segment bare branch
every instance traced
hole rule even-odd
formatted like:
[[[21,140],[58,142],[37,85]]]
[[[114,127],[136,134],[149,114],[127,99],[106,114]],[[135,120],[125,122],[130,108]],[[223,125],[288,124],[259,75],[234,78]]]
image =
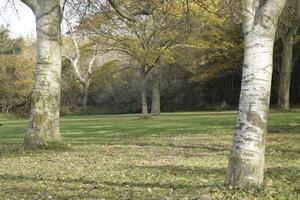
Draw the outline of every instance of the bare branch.
[[[119,15],[124,18],[130,21],[135,22],[137,21],[132,17],[132,16],[128,14],[124,11],[122,11],[120,7],[113,1],[115,0],[107,0],[112,7],[118,14]]]

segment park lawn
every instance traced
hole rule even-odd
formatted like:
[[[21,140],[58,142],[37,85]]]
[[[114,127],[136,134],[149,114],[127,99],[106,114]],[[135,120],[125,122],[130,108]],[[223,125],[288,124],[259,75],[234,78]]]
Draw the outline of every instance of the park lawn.
[[[20,148],[27,124],[26,120],[18,120],[12,121],[2,120],[0,128],[0,199],[145,199],[209,199],[270,199],[300,199],[300,113],[270,113],[269,132],[267,140],[265,181],[262,189],[252,189],[237,191],[228,190],[224,185],[224,180],[232,139],[236,116],[235,112],[196,112],[194,113],[170,113],[148,119],[142,119],[137,115],[109,115],[62,117],[61,122],[61,131],[63,135],[63,142],[58,145],[51,144],[43,150],[24,150]]]

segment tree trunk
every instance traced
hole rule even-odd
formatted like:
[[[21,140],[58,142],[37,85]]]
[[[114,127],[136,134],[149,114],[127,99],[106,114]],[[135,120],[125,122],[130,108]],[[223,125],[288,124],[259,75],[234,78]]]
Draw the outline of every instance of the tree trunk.
[[[48,142],[57,141],[61,139],[60,135],[59,124],[60,95],[61,89],[60,83],[61,77],[61,34],[60,25],[61,21],[60,0],[27,1],[25,0],[23,2],[30,6],[35,14],[37,26],[36,30],[37,32],[37,60],[32,98],[31,103],[31,113],[29,125],[24,141],[24,147],[35,147],[47,144]]]
[[[152,91],[152,101],[151,114],[154,115],[160,115],[160,86],[159,81],[154,81]]]
[[[83,109],[87,109],[88,96],[89,84],[89,83],[83,85],[82,101],[82,105]]]
[[[232,150],[229,162],[229,170],[227,180],[232,186],[240,186],[242,187],[248,184],[260,185],[263,180],[264,158],[267,121],[267,116],[269,105],[272,72],[273,46],[273,42],[267,38],[261,38],[251,34],[246,37],[246,42],[244,63],[240,101],[237,123]]]
[[[282,62],[280,75],[279,82],[278,103],[278,108],[283,110],[287,110],[290,108],[290,104],[289,100],[290,96],[290,85],[293,63],[292,65],[293,56],[294,35],[290,34],[284,39],[284,44],[282,56]]]
[[[242,83],[237,121],[229,163],[226,181],[232,188],[242,188],[248,185],[260,186],[263,181],[265,156],[265,149],[267,126],[267,120],[269,105],[271,86],[273,62],[273,48],[278,19],[285,4],[285,0],[268,0],[262,6],[260,0],[243,0],[244,17],[243,26],[245,46]]]
[[[142,110],[142,114],[143,116],[147,116],[148,115],[148,111],[147,94],[146,78],[145,74],[144,69],[145,68],[141,69],[141,97]]]
[[[148,115],[148,107],[147,100],[146,89],[143,87],[141,91],[142,106],[142,115],[144,116]]]

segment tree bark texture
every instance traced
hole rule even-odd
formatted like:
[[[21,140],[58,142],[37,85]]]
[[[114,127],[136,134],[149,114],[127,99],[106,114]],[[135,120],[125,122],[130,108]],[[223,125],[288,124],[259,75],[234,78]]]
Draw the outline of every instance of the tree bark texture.
[[[244,61],[243,68],[242,83],[237,121],[229,163],[226,182],[230,187],[237,188],[242,188],[248,185],[260,186],[263,181],[265,156],[265,149],[267,126],[267,120],[269,105],[273,63],[273,48],[278,19],[285,4],[285,0],[268,0],[263,3],[258,0],[243,0],[243,9],[244,13],[243,26],[245,44]]]
[[[36,27],[37,37],[37,60],[35,72],[33,91],[31,103],[31,112],[29,126],[24,141],[24,146],[29,147],[35,147],[47,144],[48,142],[57,141],[61,139],[59,127],[59,119],[61,84],[60,86],[61,74],[61,28],[60,30],[61,19],[60,0],[23,0],[23,2],[31,8],[35,14],[37,29]]]

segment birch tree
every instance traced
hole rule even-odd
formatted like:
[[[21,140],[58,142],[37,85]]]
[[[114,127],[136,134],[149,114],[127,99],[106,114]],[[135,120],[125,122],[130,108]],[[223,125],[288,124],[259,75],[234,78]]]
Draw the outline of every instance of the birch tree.
[[[269,104],[273,63],[273,49],[278,20],[285,5],[286,0],[242,0],[243,20],[243,29],[245,45],[242,84],[236,128],[230,157],[226,181],[232,188],[240,188],[249,185],[260,186],[263,180],[265,157],[265,149]]]
[[[29,147],[36,147],[53,141],[57,141],[61,140],[59,125],[60,93],[61,88],[60,84],[61,74],[61,30],[60,26],[61,22],[61,15],[60,0],[20,0],[32,10],[36,18],[37,48],[37,60],[35,72],[33,91],[31,105],[31,112],[29,126],[24,141],[24,146]]]
[[[283,43],[282,62],[280,72],[279,82],[278,95],[278,108],[284,110],[288,110],[290,107],[290,85],[291,77],[293,66],[293,46],[299,41],[296,39],[298,31],[300,24],[300,0],[288,0],[282,16],[280,22],[279,31],[279,37],[282,39]]]
[[[82,53],[80,49],[79,43],[76,38],[75,34],[72,32],[70,32],[70,36],[72,41],[72,45],[67,45],[66,42],[63,46],[63,57],[67,58],[71,63],[72,68],[75,75],[79,81],[83,88],[82,93],[82,100],[81,104],[86,110],[87,106],[88,96],[88,91],[94,70],[95,64],[97,58],[100,54],[100,52],[97,46],[98,45],[89,45],[91,49],[88,53],[89,54],[88,58],[82,58]]]

